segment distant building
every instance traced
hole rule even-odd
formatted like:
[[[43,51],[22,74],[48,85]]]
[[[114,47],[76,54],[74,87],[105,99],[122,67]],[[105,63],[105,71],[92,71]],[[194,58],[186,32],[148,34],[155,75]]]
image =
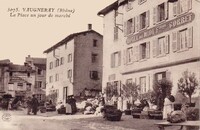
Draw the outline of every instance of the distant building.
[[[102,39],[103,39],[102,35],[92,29],[92,25],[90,23],[88,26],[88,30],[86,31],[71,34],[64,39],[48,49],[43,52],[47,54],[47,70],[46,81],[47,81],[46,88],[46,95],[55,95],[55,99],[58,100],[66,101],[67,96],[72,95],[79,97],[85,94],[84,91],[91,91],[89,92],[101,91],[102,73],[102,57],[103,49]]]
[[[199,18],[200,12],[199,8],[200,4],[197,0],[180,0],[172,2],[168,2],[167,0],[118,0],[100,11],[97,15],[103,16],[104,20],[104,30],[103,51],[104,49],[103,58],[103,81],[102,85],[104,89],[108,84],[114,84],[119,91],[122,85],[128,82],[134,82],[141,87],[140,93],[142,94],[146,93],[150,90],[152,90],[153,82],[165,78],[170,79],[173,83],[172,95],[177,93],[177,82],[181,77],[183,72],[187,70],[196,73],[196,76],[200,82],[200,52],[199,54],[200,46],[200,40],[199,35],[200,29]]]

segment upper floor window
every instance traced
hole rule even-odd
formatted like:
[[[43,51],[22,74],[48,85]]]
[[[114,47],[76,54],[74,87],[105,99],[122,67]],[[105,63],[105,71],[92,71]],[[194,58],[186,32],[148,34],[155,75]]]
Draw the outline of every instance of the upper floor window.
[[[98,54],[92,53],[91,59],[92,61],[92,63],[96,63],[98,59],[96,58],[98,58]]]
[[[68,78],[72,78],[72,70],[70,68],[68,71]]]
[[[97,44],[97,40],[94,39],[93,42],[93,47],[97,47],[98,45]]]
[[[140,56],[139,54],[140,59],[146,59],[150,57],[150,42],[146,42],[139,45],[139,47],[140,51],[139,49]]]
[[[99,79],[98,72],[99,71],[90,71],[90,78],[96,80],[98,80]]]
[[[132,4],[133,0],[128,0],[127,2],[126,11],[128,11],[132,9],[133,9]]]
[[[133,47],[131,47],[127,49],[127,63],[132,63],[133,61],[133,55],[134,57],[133,51]]]
[[[72,54],[68,54],[68,63],[71,62],[72,62]]]
[[[49,79],[49,83],[52,83],[53,81],[53,76],[50,76]]]
[[[138,3],[141,4],[142,4],[148,0],[138,0]]]
[[[127,34],[129,34],[134,33],[135,29],[134,26],[135,28],[135,19],[133,17],[131,20],[130,18],[127,22]]]
[[[53,62],[50,62],[49,65],[49,69],[52,69],[53,67]]]
[[[154,40],[153,41],[153,57],[160,56],[164,56],[169,53],[169,35],[165,35],[167,36],[160,37]]]
[[[59,81],[59,74],[56,74],[55,77],[55,81]]]
[[[38,67],[37,71],[38,75],[42,75],[42,71],[43,73],[42,69],[39,69]]]
[[[192,0],[178,0],[178,1],[173,3],[173,14],[174,16],[185,13],[192,9]]]
[[[143,29],[147,29],[145,28],[149,27],[149,22],[150,18],[149,20],[150,15],[150,11],[145,11],[147,12],[144,12],[138,16],[136,18],[136,30],[138,31]]]
[[[114,40],[117,40],[118,38],[118,26],[115,26],[114,29]]]
[[[64,57],[61,57],[60,60],[60,65],[63,65],[64,63]]]
[[[55,67],[59,66],[60,61],[58,60],[60,59],[56,59],[55,63]]]
[[[119,51],[120,52],[116,52],[112,54],[111,55],[111,67],[113,67],[111,68],[116,67],[121,65],[121,52]]]
[[[155,24],[163,21],[167,19],[168,19],[168,2],[165,2],[157,6],[153,9],[153,24]]]
[[[162,80],[162,79],[166,78],[166,72],[158,72],[160,73],[156,73],[155,76],[155,80],[158,81]]]

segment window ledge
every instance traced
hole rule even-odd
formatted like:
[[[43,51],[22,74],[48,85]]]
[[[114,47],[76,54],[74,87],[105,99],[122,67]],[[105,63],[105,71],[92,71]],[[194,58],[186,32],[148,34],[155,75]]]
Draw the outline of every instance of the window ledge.
[[[188,48],[183,48],[185,49],[181,49],[176,52],[178,53],[182,53],[180,52],[188,51],[190,49]]]

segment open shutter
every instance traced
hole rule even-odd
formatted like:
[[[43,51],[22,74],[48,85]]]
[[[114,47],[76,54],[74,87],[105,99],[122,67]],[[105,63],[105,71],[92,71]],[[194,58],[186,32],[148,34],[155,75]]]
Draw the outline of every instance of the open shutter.
[[[191,10],[192,8],[192,0],[187,0],[188,2],[188,10]]]
[[[165,9],[165,19],[168,19],[168,2],[166,2],[164,3]]]
[[[173,52],[176,52],[177,50],[177,32],[172,32],[172,48]]]
[[[167,70],[166,73],[166,78],[167,80],[171,80],[171,72]]]
[[[140,19],[139,21],[139,16],[137,16],[136,19],[136,31],[138,32],[140,29],[140,21],[139,23]]]
[[[147,42],[146,45],[146,58],[149,59],[150,57],[150,42]]]
[[[131,49],[131,53],[130,51],[131,55],[131,63],[133,63],[134,59],[134,55],[133,46]]]
[[[173,16],[176,16],[177,14],[177,2],[174,2],[173,5]]]
[[[139,59],[137,60],[141,60],[142,58],[142,49],[141,45],[138,45],[138,57]]]
[[[121,51],[117,52],[119,53],[118,62],[119,67],[121,64]]]
[[[131,31],[133,34],[135,31],[135,18],[136,17],[132,18],[132,22]]]
[[[112,53],[111,56],[111,68],[115,67],[114,66],[114,53]]]
[[[188,30],[188,47],[191,48],[193,47],[193,27],[189,27],[191,28],[188,28],[187,32]]]
[[[149,9],[146,13],[146,28],[149,27],[150,21],[150,13]]]
[[[123,62],[125,66],[127,62],[126,61],[126,50],[127,49],[123,50]]]
[[[180,6],[180,0],[176,1],[178,2],[174,2],[177,4],[177,14],[178,16],[181,12],[180,13],[180,8],[181,4]]]
[[[135,53],[136,58],[136,61],[140,60],[139,59],[139,46],[135,46],[135,51],[136,55]]]
[[[177,51],[179,51],[181,46],[180,39],[180,32],[178,30],[177,35]]]
[[[154,39],[153,42],[153,57],[156,57],[157,55],[157,39]]]
[[[169,35],[166,35],[165,38],[166,39],[165,42],[165,53],[168,54],[169,52]]]
[[[153,8],[153,24],[156,24],[157,22],[157,7]]]
[[[128,35],[127,34],[127,22],[128,21],[124,22],[124,36]]]
[[[133,62],[137,61],[136,60],[136,47],[134,45],[133,50]]]

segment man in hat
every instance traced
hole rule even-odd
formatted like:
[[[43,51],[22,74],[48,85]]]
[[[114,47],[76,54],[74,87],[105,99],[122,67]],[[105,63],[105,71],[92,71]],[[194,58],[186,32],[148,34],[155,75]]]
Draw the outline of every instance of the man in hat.
[[[35,96],[34,94],[33,97],[31,101],[32,107],[32,111],[34,115],[36,115],[38,110],[38,107],[39,103],[36,97]]]

